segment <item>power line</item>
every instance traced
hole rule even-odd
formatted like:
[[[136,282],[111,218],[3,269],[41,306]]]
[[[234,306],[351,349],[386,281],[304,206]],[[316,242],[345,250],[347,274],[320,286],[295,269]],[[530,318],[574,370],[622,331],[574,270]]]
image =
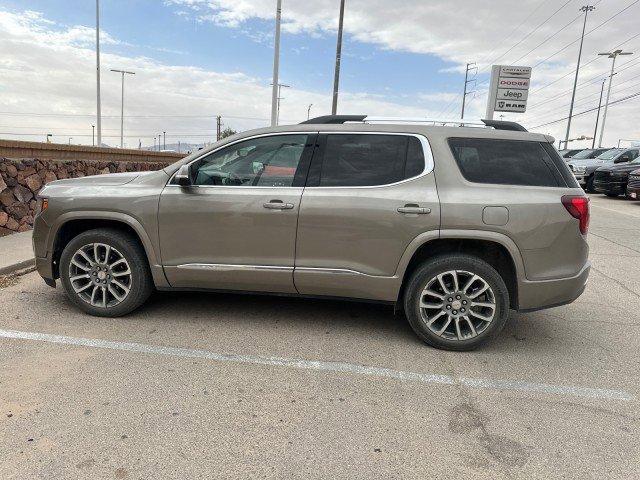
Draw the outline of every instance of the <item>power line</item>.
[[[561,10],[568,4],[573,0],[568,0],[564,3],[542,22],[539,24],[532,30],[528,33],[520,40],[513,45],[506,51],[501,55],[497,57],[488,64],[482,70],[486,69],[491,65],[505,56],[543,26],[546,23],[550,20]]]
[[[619,99],[609,102],[609,106],[621,103],[640,96],[640,91],[635,93]],[[528,128],[533,129],[553,124],[561,122],[568,119],[568,116],[553,121],[531,127]],[[597,110],[598,107],[595,107],[573,115],[574,117],[582,115]]]

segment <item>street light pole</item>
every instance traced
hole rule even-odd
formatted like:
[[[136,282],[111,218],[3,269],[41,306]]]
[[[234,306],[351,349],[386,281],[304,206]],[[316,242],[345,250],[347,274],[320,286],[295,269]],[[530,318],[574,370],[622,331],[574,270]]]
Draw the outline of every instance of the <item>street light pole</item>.
[[[102,141],[101,130],[101,110],[100,87],[100,55],[99,24],[99,17],[100,11],[99,0],[96,0],[96,70],[97,92],[97,138],[98,146],[100,146]]]
[[[282,0],[277,0],[275,33],[274,46],[274,53],[272,91],[271,120],[271,126],[277,126],[277,117],[278,113],[277,110],[278,98],[279,66],[280,35],[280,33]]]
[[[115,69],[111,69],[112,72],[121,73],[121,143],[120,147],[123,148],[124,145],[123,140],[124,136],[123,135],[123,127],[124,121],[123,123],[124,111],[124,80],[125,74],[129,74],[134,75],[135,73],[133,72]]]
[[[594,131],[594,135],[591,148],[594,149],[595,147],[595,141],[597,134],[598,125],[603,96],[605,81],[606,83],[606,79],[603,79],[601,87],[601,92],[600,94],[598,107]]]
[[[588,13],[596,8],[593,6],[587,5],[580,8],[580,11],[584,11],[584,19],[582,32],[575,75],[569,114],[565,138],[565,148],[568,141],[570,132],[571,123],[573,112],[579,72],[582,51]]]
[[[92,146],[95,146],[95,125],[92,124],[91,126],[92,128]]]
[[[338,31],[337,39],[336,54],[334,77],[333,95],[332,102],[332,114],[336,116],[337,109],[340,70],[343,28],[344,18],[345,0],[341,0],[340,7]]]
[[[163,149],[166,150],[166,131],[163,131]]]
[[[279,123],[279,121],[280,103],[283,97],[281,97],[281,89],[282,87],[289,88],[292,86],[291,85],[283,84],[281,83],[277,85],[276,108],[276,121],[274,126],[277,126]]]
[[[615,63],[617,56],[622,55],[631,55],[633,52],[624,52],[618,49],[612,52],[599,53],[599,55],[608,57],[612,59],[612,64],[607,91],[605,106],[603,114],[602,123],[599,139],[598,146],[602,148],[602,143],[605,127],[606,118],[607,114],[613,77],[614,73]]]

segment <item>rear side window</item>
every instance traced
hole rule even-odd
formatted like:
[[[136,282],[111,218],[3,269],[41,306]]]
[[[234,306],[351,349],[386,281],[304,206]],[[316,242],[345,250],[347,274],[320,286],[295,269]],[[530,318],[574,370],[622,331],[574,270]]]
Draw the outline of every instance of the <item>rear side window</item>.
[[[355,134],[327,134],[324,142],[322,166],[318,186],[374,186],[394,183],[407,178],[415,177],[424,171],[425,161],[421,143],[416,137],[401,135]]]
[[[448,140],[452,152],[464,178],[474,183],[501,184],[531,186],[556,187],[560,186],[559,175],[547,153],[539,142],[467,138],[453,138]]]

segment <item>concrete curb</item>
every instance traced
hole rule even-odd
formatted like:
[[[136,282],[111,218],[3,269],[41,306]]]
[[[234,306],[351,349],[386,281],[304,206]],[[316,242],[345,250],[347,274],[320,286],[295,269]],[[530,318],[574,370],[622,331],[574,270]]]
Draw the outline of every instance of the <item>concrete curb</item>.
[[[15,233],[0,237],[0,275],[11,275],[26,270],[32,271],[35,267],[35,257],[32,245],[32,231],[25,231],[27,232]]]
[[[0,270],[0,275],[8,275],[19,274],[19,275],[31,272],[35,270],[35,258],[24,260],[11,265],[3,266]]]

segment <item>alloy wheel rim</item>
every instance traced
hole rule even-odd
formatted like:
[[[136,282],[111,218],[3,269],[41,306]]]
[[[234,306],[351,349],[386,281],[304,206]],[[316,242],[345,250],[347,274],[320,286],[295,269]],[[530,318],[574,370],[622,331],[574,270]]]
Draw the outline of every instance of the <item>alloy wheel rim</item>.
[[[74,292],[84,301],[92,306],[106,308],[113,307],[125,300],[131,291],[132,279],[132,273],[129,263],[121,252],[108,244],[100,243],[90,243],[79,248],[72,256],[69,266],[69,279]]]
[[[476,337],[484,332],[494,319],[496,312],[496,301],[494,293],[487,281],[475,273],[462,270],[451,270],[439,274],[428,281],[419,298],[419,304],[421,319],[430,331],[446,340],[457,341],[467,340]]]

